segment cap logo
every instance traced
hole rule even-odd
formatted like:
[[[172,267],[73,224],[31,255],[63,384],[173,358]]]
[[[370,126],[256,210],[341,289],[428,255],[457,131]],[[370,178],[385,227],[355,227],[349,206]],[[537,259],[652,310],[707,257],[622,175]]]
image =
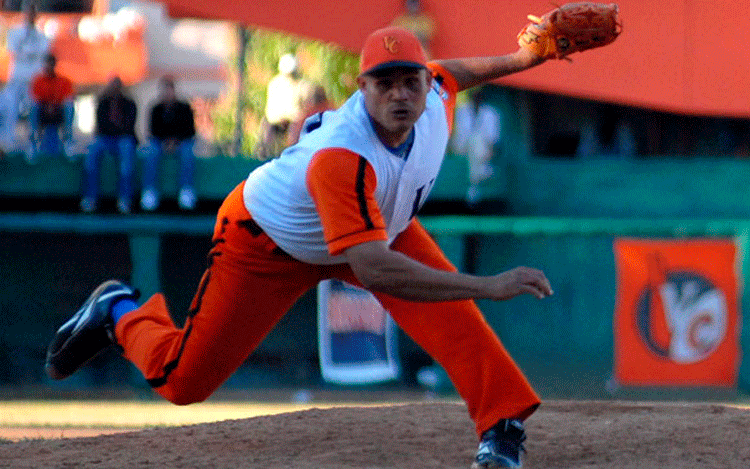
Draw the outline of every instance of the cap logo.
[[[384,48],[392,54],[397,54],[400,49],[400,41],[396,38],[392,36],[384,36],[383,38]]]

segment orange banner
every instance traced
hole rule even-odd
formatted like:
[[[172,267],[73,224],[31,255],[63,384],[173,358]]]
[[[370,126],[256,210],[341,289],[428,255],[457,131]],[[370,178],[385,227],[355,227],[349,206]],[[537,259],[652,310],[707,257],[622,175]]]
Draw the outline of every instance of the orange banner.
[[[736,249],[732,240],[650,240],[620,239],[614,243],[617,276],[617,295],[614,324],[614,371],[616,380],[622,385],[715,386],[735,386],[739,364],[738,326],[739,322],[738,306],[739,302],[738,283],[736,272]]]

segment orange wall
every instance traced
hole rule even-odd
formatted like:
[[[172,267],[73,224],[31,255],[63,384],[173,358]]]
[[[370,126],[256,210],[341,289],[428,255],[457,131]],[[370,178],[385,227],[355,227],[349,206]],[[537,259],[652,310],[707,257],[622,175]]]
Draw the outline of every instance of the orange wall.
[[[750,36],[750,3],[713,0],[663,0],[656,4],[641,0],[623,0],[619,2],[624,31],[616,42],[605,48],[573,55],[573,64],[563,62],[550,64],[507,78],[502,82],[515,86],[559,93],[687,114],[750,117],[750,74],[747,67],[750,62],[750,50],[747,46]]]
[[[106,83],[112,76],[117,75],[127,84],[137,83],[145,77],[148,71],[147,52],[143,34],[143,27],[135,28],[118,41],[107,38],[93,42],[81,40],[74,30],[80,15],[54,15],[61,25],[60,31],[52,44],[52,49],[58,59],[57,72],[71,79],[76,85],[98,85]],[[5,81],[9,71],[11,59],[6,48],[1,48],[0,53],[0,80]],[[4,19],[7,25],[12,25],[23,19],[20,15],[7,15]],[[39,15],[43,19],[52,15]]]
[[[573,63],[558,61],[500,80],[510,86],[682,113],[750,117],[750,74],[747,70],[750,57],[750,3],[724,0],[619,0],[619,5],[624,26],[622,35],[615,43],[604,48],[572,56]],[[247,24],[287,31],[303,36],[334,42],[351,51],[358,51],[364,38],[372,30],[385,25],[401,12],[403,2],[398,0],[258,0],[243,2],[232,0],[164,0],[173,15],[236,20]],[[422,6],[436,19],[437,35],[433,47],[433,56],[440,58],[507,53],[515,49],[517,32],[527,23],[526,14],[540,15],[553,8],[550,0],[422,0]]]

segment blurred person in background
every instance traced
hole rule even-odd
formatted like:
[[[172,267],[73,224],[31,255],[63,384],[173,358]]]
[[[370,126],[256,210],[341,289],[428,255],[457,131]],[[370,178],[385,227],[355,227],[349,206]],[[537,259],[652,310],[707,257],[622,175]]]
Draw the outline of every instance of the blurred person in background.
[[[305,104],[303,116],[291,123],[288,131],[287,146],[291,146],[298,142],[304,121],[311,116],[334,108],[333,104],[328,99],[325,89],[321,85],[317,85]]]
[[[10,29],[7,35],[7,48],[11,56],[11,69],[7,83],[0,96],[0,147],[6,152],[19,150],[19,145],[16,135],[19,117],[28,113],[31,105],[30,88],[31,80],[44,68],[44,59],[50,48],[50,41],[36,25],[37,15],[37,4],[33,1],[29,1],[24,6],[24,22]]]
[[[261,124],[261,135],[255,150],[256,158],[263,159],[278,155],[286,146],[289,128],[292,123],[301,119],[304,114],[304,106],[310,93],[310,83],[301,76],[297,58],[292,54],[285,54],[278,61],[278,73],[269,82],[267,87],[265,112]]]
[[[594,116],[590,116],[582,122],[579,133],[580,137],[576,152],[576,156],[582,159],[604,158],[631,159],[637,155],[637,142],[635,138],[628,118],[623,116],[620,107],[605,104],[598,107],[598,110]]]
[[[428,59],[431,57],[431,44],[435,35],[435,23],[433,18],[423,10],[420,0],[406,0],[404,4],[405,12],[393,20],[392,25],[405,28],[415,34],[422,46]]]
[[[63,154],[70,159],[74,157],[73,148],[72,128],[74,113],[74,89],[71,80],[58,74],[55,69],[56,65],[56,57],[52,54],[46,54],[43,71],[34,78],[31,85],[32,103],[29,119],[30,129],[30,147],[26,155],[29,162],[34,163],[40,154],[50,155]]]
[[[135,175],[135,153],[137,141],[135,133],[137,110],[134,100],[123,93],[123,84],[120,78],[115,76],[108,83],[99,98],[96,110],[96,126],[95,139],[84,159],[84,172],[83,195],[80,205],[82,211],[88,213],[93,212],[97,209],[102,159],[108,153],[115,157],[118,163],[117,211],[124,214],[130,213]]]
[[[486,101],[487,89],[477,87],[468,91],[469,95],[468,100],[456,108],[452,145],[455,152],[465,157],[468,165],[469,184],[465,198],[468,206],[476,206],[482,198],[480,184],[496,174],[492,160],[501,136],[501,117],[497,108]]]
[[[159,167],[165,154],[175,153],[179,160],[178,179],[178,204],[181,210],[193,210],[198,202],[194,186],[194,176],[195,158],[194,154],[195,124],[193,111],[189,103],[177,99],[174,78],[165,75],[160,81],[160,99],[151,109],[149,130],[150,134],[149,144],[144,163],[143,186],[140,203],[142,210],[153,211],[158,208],[160,200],[159,181]]]

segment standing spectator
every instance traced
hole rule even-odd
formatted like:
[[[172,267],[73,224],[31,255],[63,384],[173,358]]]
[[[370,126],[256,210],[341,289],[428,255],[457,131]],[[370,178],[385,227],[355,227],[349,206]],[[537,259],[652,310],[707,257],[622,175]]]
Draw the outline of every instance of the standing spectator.
[[[150,124],[150,135],[149,149],[145,160],[143,188],[141,199],[141,208],[151,212],[158,208],[160,196],[158,182],[159,166],[165,153],[176,153],[179,158],[179,186],[178,203],[180,208],[184,210],[194,210],[197,200],[193,180],[194,176],[195,158],[193,150],[195,135],[194,115],[191,106],[186,102],[177,100],[174,80],[170,77],[163,77],[160,82],[161,89],[159,102],[151,109]]]
[[[466,200],[469,205],[476,205],[482,198],[480,184],[492,176],[495,172],[492,162],[496,146],[500,140],[501,122],[500,115],[495,107],[486,102],[486,89],[480,88],[475,90],[471,90],[470,99],[462,105],[457,107],[455,117],[455,129],[452,141],[453,148],[456,153],[463,155],[468,159],[469,185],[466,196]]]
[[[108,152],[117,158],[119,163],[119,175],[117,209],[121,213],[130,213],[133,187],[136,139],[135,134],[136,104],[131,98],[123,94],[123,85],[120,77],[114,77],[108,83],[99,100],[96,111],[96,137],[85,159],[84,166],[84,182],[83,197],[80,204],[81,210],[88,213],[96,210],[98,200],[101,164],[104,154]]]
[[[27,160],[31,163],[35,162],[39,153],[50,155],[55,154],[65,154],[68,158],[72,158],[72,126],[74,110],[73,98],[74,92],[72,83],[68,78],[55,73],[56,57],[52,54],[46,54],[43,72],[35,77],[31,85],[32,103],[29,119],[31,132],[30,139],[30,148],[27,154]],[[59,135],[62,131],[62,141]]]
[[[50,48],[50,41],[41,31],[36,28],[37,8],[35,2],[28,2],[25,7],[25,22],[10,29],[7,36],[7,47],[12,57],[12,66],[8,81],[0,98],[0,146],[6,151],[15,151],[18,147],[16,132],[19,116],[28,111],[30,104],[29,88],[32,80],[43,68],[44,58]]]
[[[283,150],[291,124],[301,119],[304,113],[304,104],[309,93],[310,84],[302,78],[299,71],[297,58],[292,54],[285,54],[279,59],[278,69],[279,73],[270,80],[267,88],[265,114],[261,126],[261,135],[255,153],[260,160],[277,155]]]

